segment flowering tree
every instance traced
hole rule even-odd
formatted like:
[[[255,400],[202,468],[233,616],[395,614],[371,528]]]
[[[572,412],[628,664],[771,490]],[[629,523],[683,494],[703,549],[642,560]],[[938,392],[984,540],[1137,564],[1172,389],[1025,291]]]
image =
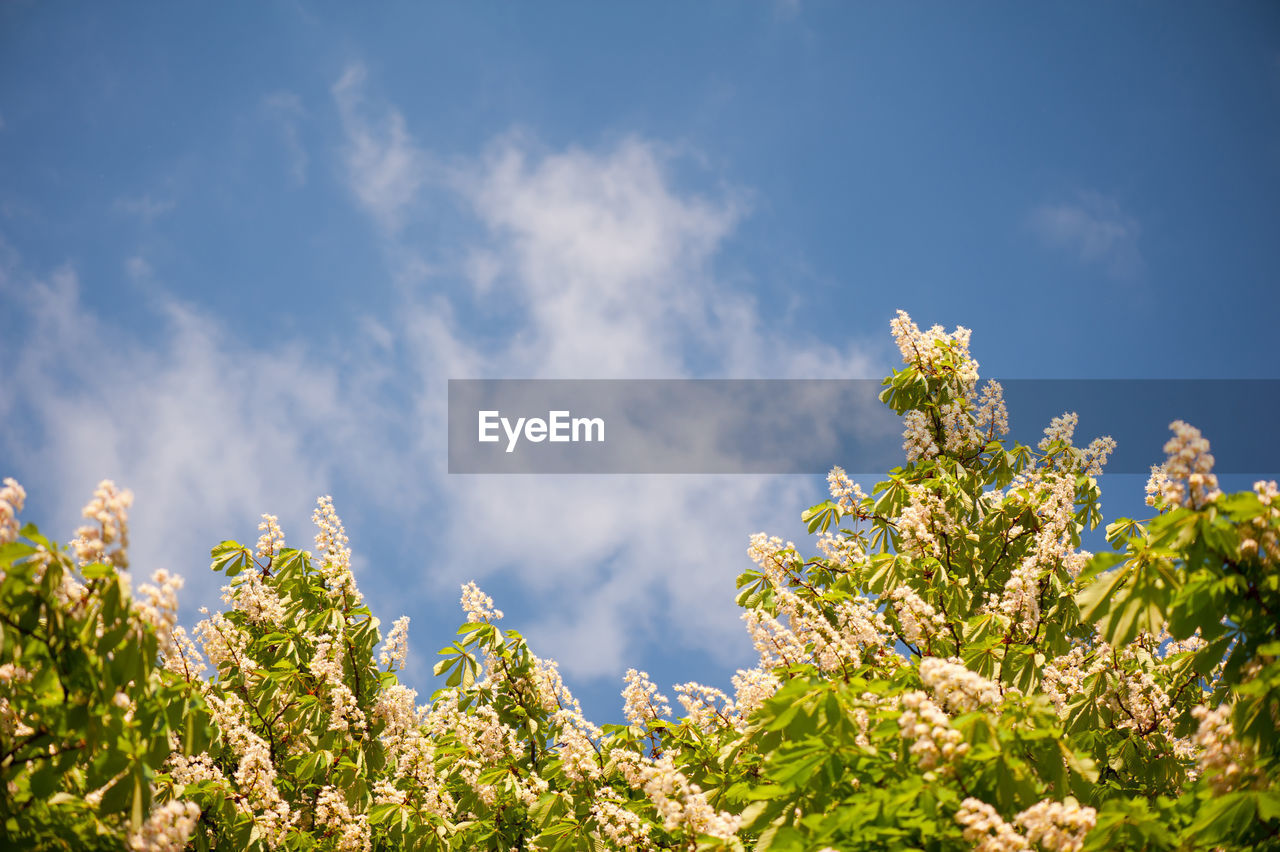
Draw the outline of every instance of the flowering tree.
[[[731,677],[733,694],[693,682],[673,687],[679,713],[642,671],[626,674],[622,725],[588,722],[551,660],[538,657],[474,583],[462,587],[465,622],[435,668],[445,685],[425,702],[397,679],[407,645],[407,618],[396,621],[385,640],[352,579],[346,535],[328,497],[318,501],[314,552],[288,548],[274,516],[265,516],[256,548],[225,541],[212,551],[228,610],[204,618],[190,638],[174,623],[176,579],[162,574],[132,595],[125,560],[127,495],[105,482],[85,512],[92,520],[66,553],[14,519],[25,495],[11,480],[0,494],[1,750],[4,836],[26,846],[234,849],[655,849],[800,850],[915,849],[1043,850],[1280,848],[1276,726],[1280,713],[1280,503],[1274,482],[1234,496],[1219,493],[1206,440],[1181,422],[1148,486],[1151,521],[1119,520],[1105,527],[1112,553],[1081,551],[1081,533],[1100,524],[1098,475],[1115,444],[1106,437],[1075,447],[1076,416],[1055,417],[1036,448],[1010,443],[1000,386],[979,381],[966,330],[920,329],[903,313],[892,324],[904,365],[886,380],[883,400],[904,418],[906,462],[867,494],[838,467],[829,476],[831,498],[805,512],[816,555],[761,533],[752,537],[737,599],[759,660]]]
[[[169,650],[181,579],[160,571],[134,595],[126,568],[127,513],[132,497],[104,481],[83,513],[90,522],[79,530],[69,553],[60,549],[30,526],[19,532],[15,516],[23,506],[25,491],[9,478],[0,489],[0,782],[0,834],[9,846],[72,849],[146,848],[155,832],[189,835],[199,811],[188,803],[155,804],[152,782],[174,748],[201,751],[208,742],[200,698],[163,672],[158,658]]]

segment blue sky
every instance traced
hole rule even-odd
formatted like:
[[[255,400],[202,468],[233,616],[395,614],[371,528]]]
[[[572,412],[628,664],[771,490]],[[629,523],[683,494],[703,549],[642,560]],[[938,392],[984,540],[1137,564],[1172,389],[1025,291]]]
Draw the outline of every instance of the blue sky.
[[[204,553],[221,537],[253,540],[259,512],[279,514],[293,543],[308,546],[313,498],[331,492],[353,539],[359,580],[381,618],[410,614],[418,686],[456,619],[457,583],[475,577],[542,652],[558,657],[595,717],[616,717],[621,671],[634,664],[665,684],[696,678],[722,686],[751,652],[731,603],[732,578],[745,567],[746,536],[759,529],[798,537],[797,513],[822,497],[819,483],[800,477],[448,477],[442,429],[447,378],[879,377],[894,363],[887,321],[901,307],[923,324],[968,325],[984,374],[1009,377],[1273,377],[1280,252],[1280,11],[1272,4],[850,4],[781,3],[508,4],[3,4],[0,16],[0,466],[29,488],[29,517],[65,540],[96,480],[108,476],[135,490],[135,565],[185,574],[184,616],[218,599]],[[1112,477],[1122,506],[1142,489],[1134,477]]]

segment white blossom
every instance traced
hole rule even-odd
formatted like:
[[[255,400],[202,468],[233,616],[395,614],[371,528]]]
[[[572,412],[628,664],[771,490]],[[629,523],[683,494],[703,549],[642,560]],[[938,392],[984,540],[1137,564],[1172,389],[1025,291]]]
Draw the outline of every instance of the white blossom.
[[[285,538],[276,515],[264,514],[258,528],[262,533],[256,545],[256,558],[264,564],[269,565],[284,546]]]
[[[461,604],[469,623],[482,622],[494,622],[503,618],[503,611],[495,609],[493,600],[482,592],[474,582],[469,582],[462,586],[462,593]]]
[[[181,852],[186,846],[200,817],[201,809],[195,803],[174,800],[154,808],[139,831],[130,833],[126,839],[126,848],[132,852]]]
[[[903,417],[904,430],[903,435],[903,447],[908,463],[923,459],[927,460],[936,457],[940,452],[935,440],[932,423],[924,412],[916,410],[912,410],[905,413]]]
[[[956,659],[947,660],[931,657],[927,657],[921,660],[919,669],[921,680],[934,694],[943,707],[953,712],[963,712],[996,707],[1003,701],[1003,694],[998,684],[970,670]]]
[[[11,542],[17,539],[20,529],[17,519],[18,514],[23,510],[26,494],[22,486],[13,477],[8,477],[3,480],[4,487],[0,489],[0,544]]]
[[[924,693],[917,690],[902,694],[899,699],[902,710],[899,720],[900,733],[904,739],[912,742],[909,751],[918,761],[921,768],[928,771],[949,763],[967,754],[968,746],[960,732],[951,727],[948,715]]]
[[[832,499],[837,502],[842,511],[849,513],[856,513],[857,507],[868,498],[858,484],[852,481],[842,467],[836,466],[829,472],[827,480]]]
[[[325,829],[326,834],[336,839],[336,849],[340,852],[368,852],[371,848],[371,832],[367,816],[363,814],[353,814],[342,791],[332,786],[321,789],[317,799],[315,816],[317,825]]]
[[[1210,445],[1197,429],[1178,419],[1169,425],[1175,436],[1165,444],[1164,450],[1168,457],[1163,467],[1163,479],[1160,483],[1161,496],[1167,505],[1178,505],[1190,508],[1200,508],[1220,496],[1216,475],[1212,473],[1215,458],[1209,453]]]
[[[408,628],[410,620],[408,616],[402,616],[395,621],[391,631],[379,655],[379,661],[381,665],[394,669],[403,669],[408,651]]]
[[[691,782],[673,763],[668,754],[657,759],[643,762],[640,772],[644,792],[654,804],[667,831],[687,830],[695,834],[707,834],[727,843],[735,837],[740,825],[740,817],[715,810],[697,784]]]
[[[128,525],[128,509],[132,504],[133,496],[131,491],[118,489],[111,480],[101,480],[92,498],[82,511],[82,516],[96,523],[79,527],[71,545],[82,565],[98,562],[122,569],[127,567]]]
[[[967,797],[955,814],[955,819],[963,828],[963,838],[972,845],[975,852],[1013,852],[1030,849],[1029,841],[1003,820],[992,806],[973,797]]]
[[[632,668],[627,671],[624,678],[626,685],[621,693],[624,700],[624,713],[630,724],[644,727],[650,722],[671,715],[671,709],[665,696],[658,692],[657,688],[649,679],[648,674]]]
[[[321,573],[331,594],[338,599],[350,598],[354,605],[359,605],[363,599],[357,588],[350,566],[351,552],[348,539],[343,526],[333,506],[332,498],[326,495],[317,499],[317,507],[313,513],[313,520],[318,530],[315,539]]]

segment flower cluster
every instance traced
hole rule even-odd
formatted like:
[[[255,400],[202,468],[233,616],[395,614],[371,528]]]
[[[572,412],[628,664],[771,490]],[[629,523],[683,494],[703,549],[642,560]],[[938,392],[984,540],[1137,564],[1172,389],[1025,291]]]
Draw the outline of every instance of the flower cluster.
[[[276,589],[255,572],[250,572],[233,585],[225,586],[222,591],[223,601],[244,613],[250,623],[262,625],[279,625],[284,623],[286,618],[286,603],[279,595]]]
[[[1096,825],[1097,813],[1094,808],[1081,806],[1076,799],[1070,797],[1063,802],[1044,800],[1017,814],[1014,821],[1022,827],[1028,841],[1050,852],[1079,852],[1083,849],[1085,837]]]
[[[316,808],[316,823],[324,829],[326,834],[335,838],[337,852],[368,852],[371,848],[371,835],[367,816],[363,814],[353,814],[343,793],[334,787],[326,787],[318,794]]]
[[[827,480],[831,497],[845,513],[854,514],[867,497],[858,484],[851,480],[843,468],[836,466],[829,472]]]
[[[1198,704],[1191,712],[1199,724],[1193,740],[1200,752],[1199,765],[1201,771],[1216,792],[1225,793],[1240,787],[1252,777],[1252,755],[1234,738],[1234,726],[1231,718],[1233,705],[1223,704],[1213,709]]]
[[[81,564],[100,562],[122,569],[127,567],[128,525],[128,509],[133,503],[132,491],[118,489],[111,480],[102,480],[95,491],[92,499],[83,509],[82,516],[96,523],[79,527],[71,544]]]
[[[819,537],[816,543],[817,548],[823,555],[827,559],[844,569],[850,569],[865,560],[866,553],[862,539],[857,534],[835,534],[828,532]]]
[[[998,604],[998,610],[1020,628],[1024,635],[1029,636],[1033,634],[1039,621],[1041,612],[1040,603],[1041,590],[1039,565],[1035,557],[1028,557],[1011,574],[1005,585]]]
[[[949,336],[941,325],[935,325],[923,333],[905,311],[899,310],[895,318],[890,321],[892,335],[905,363],[914,365],[926,373],[935,373],[944,358],[951,354],[958,363],[956,370],[957,378],[966,390],[972,389],[978,379],[978,363],[970,357],[969,349],[971,330],[960,326]]]
[[[1078,424],[1078,415],[1074,412],[1067,412],[1062,415],[1052,418],[1049,426],[1044,429],[1044,436],[1039,443],[1038,448],[1042,451],[1048,451],[1053,444],[1057,443],[1070,444],[1074,435],[1075,430]]]
[[[175,785],[182,786],[198,784],[202,782],[212,782],[219,785],[225,785],[226,778],[211,757],[206,753],[195,755],[185,755],[176,750],[168,759],[167,770]]]
[[[953,712],[967,712],[978,709],[998,707],[1004,698],[999,685],[968,669],[960,661],[926,657],[920,661],[919,671],[922,682],[931,690],[944,707]]]
[[[678,701],[684,708],[692,725],[700,730],[708,731],[721,726],[734,726],[736,715],[732,700],[719,689],[692,682],[675,686]]]
[[[989,440],[1007,435],[1009,428],[1007,408],[1004,400],[1002,384],[994,380],[989,380],[984,387],[981,395],[978,400],[974,416],[976,428]]]
[[[200,817],[201,809],[194,802],[171,801],[154,809],[139,831],[130,834],[126,840],[126,848],[132,852],[181,852],[186,846]]]
[[[365,725],[365,715],[359,707],[355,696],[345,680],[341,655],[343,651],[341,641],[323,633],[317,639],[314,653],[308,667],[329,699],[329,722],[336,730],[363,729]]]
[[[0,700],[0,737],[29,736],[35,731],[20,718],[18,712],[12,705],[9,695],[16,693],[19,687],[31,681],[33,674],[22,667],[11,662],[0,665]]]
[[[1257,555],[1274,563],[1280,562],[1280,535],[1277,530],[1280,526],[1280,493],[1275,480],[1254,482],[1253,490],[1259,501],[1266,509],[1265,516],[1254,517],[1250,524],[1249,534],[1242,540],[1241,549],[1244,555]]]
[[[909,486],[909,501],[896,520],[896,525],[901,541],[901,549],[914,555],[942,559],[945,552],[945,539],[959,532],[959,526],[949,513],[941,497],[918,487]]]
[[[964,756],[969,751],[969,745],[963,741],[963,735],[951,726],[948,715],[924,693],[918,690],[905,693],[899,698],[902,709],[898,722],[902,737],[912,743],[909,750],[917,759],[921,768],[925,770],[932,770]]]
[[[908,462],[931,459],[938,455],[940,451],[936,443],[933,426],[927,414],[917,410],[907,411],[903,418],[904,429],[902,446]]]
[[[495,609],[492,598],[484,594],[474,582],[469,582],[462,586],[462,593],[461,604],[469,623],[486,622],[493,622],[503,619],[503,611]]]
[[[983,437],[970,413],[969,402],[963,399],[941,405],[939,411],[942,426],[943,448],[946,452],[955,455],[970,450],[975,446],[984,443]]]
[[[626,685],[621,693],[624,700],[624,713],[630,724],[644,727],[649,722],[672,715],[671,710],[666,698],[649,679],[648,675],[633,668],[627,671],[624,678]]]
[[[1027,839],[1016,831],[1012,826],[1005,822],[991,805],[972,797],[967,797],[955,814],[955,821],[962,826],[964,839],[973,845],[974,852],[1013,852],[1030,849]]]
[[[277,848],[285,842],[288,830],[296,816],[281,796],[276,785],[277,772],[268,743],[256,733],[247,718],[248,709],[240,698],[233,694],[222,696],[210,691],[204,696],[214,720],[238,762],[233,777],[235,788],[238,792],[235,799],[239,811],[250,818],[262,833],[269,848]]]
[[[1189,508],[1200,508],[1220,496],[1216,475],[1212,473],[1215,458],[1210,454],[1210,444],[1197,429],[1180,420],[1171,423],[1169,427],[1175,434],[1163,447],[1168,457],[1164,464],[1158,483],[1162,500],[1167,506],[1185,506]]]
[[[261,534],[256,546],[256,558],[264,565],[270,565],[277,553],[283,549],[286,540],[276,515],[264,514],[258,528]]]
[[[891,590],[890,597],[895,602],[895,612],[902,630],[902,638],[907,642],[923,647],[945,628],[946,622],[942,614],[926,601],[909,586],[901,585]]]
[[[177,591],[183,587],[183,579],[161,568],[152,575],[152,584],[142,584],[138,590],[138,594],[133,603],[133,610],[140,623],[150,626],[154,631],[158,641],[160,653],[165,656],[172,655],[175,651],[174,636],[178,615]]]
[[[737,835],[741,820],[733,815],[712,808],[700,787],[690,781],[685,774],[675,767],[670,756],[665,755],[655,760],[646,760],[640,768],[640,778],[644,792],[655,805],[667,831],[683,829],[699,834],[704,834],[727,842]]]
[[[1012,825],[1001,818],[993,806],[973,797],[967,797],[955,814],[955,820],[962,826],[964,839],[972,844],[976,852],[1013,852],[1035,848],[1053,852],[1079,852],[1083,849],[1085,837],[1096,823],[1096,810],[1090,807],[1083,807],[1072,797],[1063,802],[1044,800],[1017,814]],[[1021,834],[1013,825],[1023,828]]]
[[[620,800],[612,798],[599,798],[591,806],[591,814],[599,827],[599,832],[613,844],[622,849],[631,849],[640,847],[648,839],[651,832],[648,824],[644,822],[634,813],[623,807]]]
[[[351,570],[351,552],[347,535],[333,505],[331,496],[318,497],[317,506],[313,513],[313,521],[317,527],[315,544],[320,562],[320,569],[330,593],[337,599],[348,599],[353,606],[358,606],[362,600]]]
[[[403,668],[408,652],[408,628],[410,620],[408,616],[402,616],[396,620],[379,656],[380,664],[394,670]]]
[[[1082,468],[1087,475],[1096,476],[1101,474],[1111,454],[1117,448],[1117,442],[1111,436],[1102,436],[1092,440],[1082,453]]]
[[[6,477],[3,481],[4,488],[0,488],[0,544],[11,542],[17,539],[19,532],[19,525],[17,521],[17,515],[23,510],[26,494],[22,486],[12,477]]]
[[[762,666],[749,669],[740,669],[732,678],[735,694],[734,703],[739,725],[781,688],[781,681],[771,672]]]

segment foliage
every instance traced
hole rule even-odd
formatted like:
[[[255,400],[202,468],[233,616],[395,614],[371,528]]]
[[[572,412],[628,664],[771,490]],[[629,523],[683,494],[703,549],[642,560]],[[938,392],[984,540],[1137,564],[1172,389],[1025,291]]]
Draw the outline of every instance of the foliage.
[[[675,686],[681,716],[642,672],[629,671],[623,692],[625,724],[597,726],[586,719],[551,661],[538,657],[473,583],[462,588],[466,622],[435,668],[446,684],[424,704],[395,676],[405,657],[407,619],[398,620],[385,642],[351,575],[346,537],[327,497],[318,503],[315,553],[286,547],[274,517],[265,516],[256,548],[226,541],[212,551],[229,609],[200,622],[194,642],[174,622],[173,577],[131,594],[124,562],[125,498],[104,484],[70,553],[12,522],[23,496],[15,483],[0,493],[0,612],[3,616],[0,713],[4,831],[9,841],[40,848],[283,849],[726,849],[731,850],[1280,848],[1276,723],[1280,715],[1280,502],[1273,482],[1242,494],[1219,494],[1206,440],[1180,422],[1148,487],[1155,518],[1107,525],[1111,553],[1080,551],[1082,531],[1101,524],[1098,478],[1114,441],[1074,446],[1075,415],[1056,417],[1036,448],[1009,442],[1000,387],[979,385],[967,331],[920,330],[902,313],[892,325],[905,365],[886,380],[882,400],[903,417],[906,462],[866,494],[837,467],[830,475],[831,498],[804,513],[818,555],[758,533],[737,596],[759,663],[733,675],[733,695],[697,683]]]
[[[49,849],[119,849],[122,834],[140,832],[153,802],[153,784],[176,742],[190,752],[204,749],[208,725],[199,694],[163,674],[158,658],[160,649],[156,626],[177,610],[174,593],[181,582],[160,573],[157,586],[143,586],[135,599],[130,590],[129,575],[115,570],[123,561],[123,549],[109,554],[101,545],[119,544],[123,536],[111,529],[129,501],[104,483],[86,515],[111,508],[100,525],[81,528],[75,551],[99,557],[77,570],[74,558],[27,525],[16,542],[0,530],[0,702],[0,820],[7,846]],[[0,493],[0,522],[13,520],[14,505],[20,508],[23,495],[18,484],[9,479]]]

